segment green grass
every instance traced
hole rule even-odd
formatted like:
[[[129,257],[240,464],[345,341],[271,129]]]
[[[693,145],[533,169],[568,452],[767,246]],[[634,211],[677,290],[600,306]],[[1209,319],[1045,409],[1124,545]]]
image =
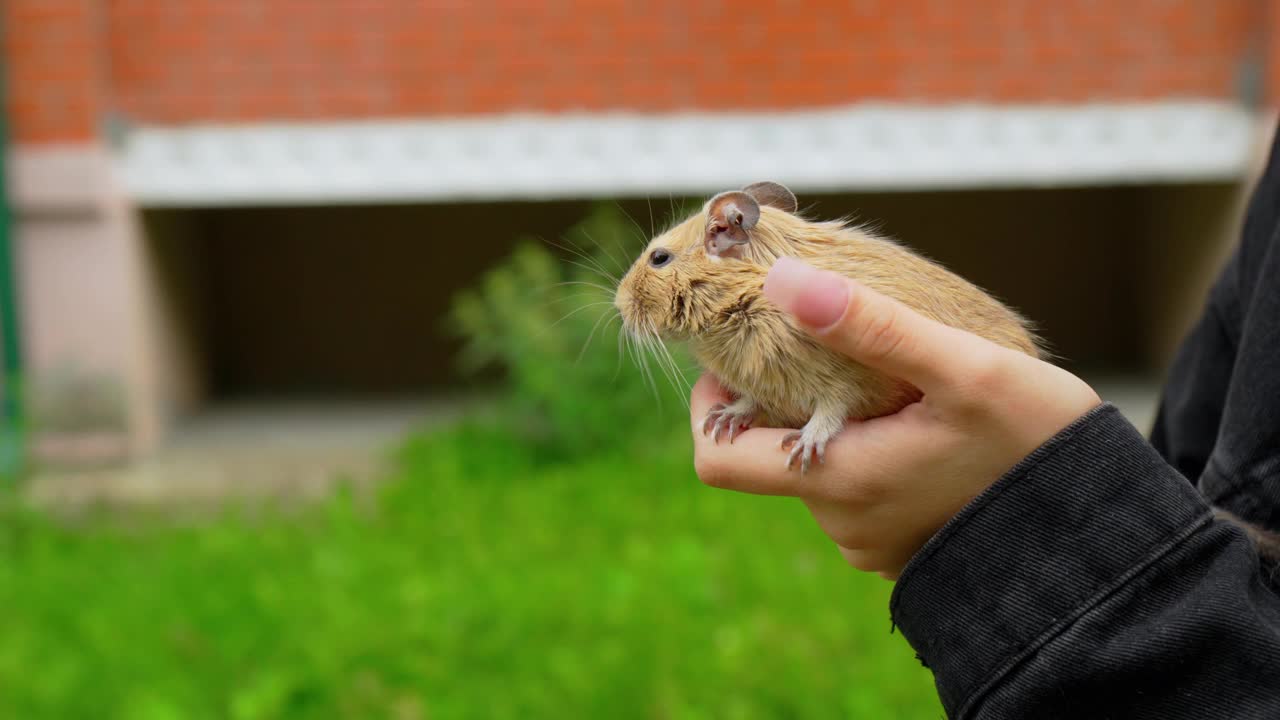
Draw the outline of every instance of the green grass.
[[[936,718],[942,716],[928,675],[899,635],[890,635],[887,582],[849,570],[797,502],[737,495],[702,487],[690,471],[688,440],[679,434],[652,442],[652,453],[624,451],[570,464],[546,464],[492,431],[461,428],[413,439],[401,450],[401,470],[372,506],[343,496],[304,513],[246,519],[231,515],[193,527],[118,518],[69,528],[27,513],[7,511],[0,527],[0,718],[546,718],[591,717],[679,718]]]

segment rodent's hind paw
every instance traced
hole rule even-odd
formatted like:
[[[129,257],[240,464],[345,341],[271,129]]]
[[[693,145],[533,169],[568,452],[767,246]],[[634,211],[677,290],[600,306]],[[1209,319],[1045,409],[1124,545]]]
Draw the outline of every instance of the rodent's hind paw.
[[[802,476],[808,471],[813,460],[817,460],[818,464],[824,464],[826,440],[817,440],[811,437],[806,437],[806,433],[802,431],[795,431],[783,437],[780,446],[783,451],[789,451],[786,466],[788,470],[792,470],[798,460],[800,464],[800,471]]]
[[[702,427],[704,435],[711,434],[713,441],[718,443],[722,432],[727,431],[728,440],[731,444],[736,436],[741,432],[750,428],[754,418],[754,411],[749,408],[744,408],[740,402],[727,405],[723,403],[717,403],[709,409]]]

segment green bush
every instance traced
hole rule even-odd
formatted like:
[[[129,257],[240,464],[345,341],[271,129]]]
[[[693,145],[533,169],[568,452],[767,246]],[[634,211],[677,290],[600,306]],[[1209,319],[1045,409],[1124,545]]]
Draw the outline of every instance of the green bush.
[[[684,425],[688,386],[697,376],[679,347],[670,347],[671,364],[639,347],[623,350],[629,339],[619,336],[621,322],[612,304],[613,284],[639,248],[622,240],[633,235],[632,223],[612,206],[601,206],[570,231],[560,246],[566,253],[560,257],[546,243],[525,239],[507,260],[484,275],[477,287],[457,296],[451,315],[451,328],[465,340],[461,359],[466,370],[496,367],[502,370],[505,384],[498,419],[502,426],[544,457],[560,460],[638,443],[664,429]]]

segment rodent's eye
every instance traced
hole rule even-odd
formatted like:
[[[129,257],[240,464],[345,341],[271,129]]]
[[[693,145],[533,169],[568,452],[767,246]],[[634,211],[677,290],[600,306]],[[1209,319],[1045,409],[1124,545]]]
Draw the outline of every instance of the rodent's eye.
[[[655,268],[659,268],[669,264],[674,257],[672,253],[665,249],[660,248],[654,250],[650,255],[649,261],[651,266]]]

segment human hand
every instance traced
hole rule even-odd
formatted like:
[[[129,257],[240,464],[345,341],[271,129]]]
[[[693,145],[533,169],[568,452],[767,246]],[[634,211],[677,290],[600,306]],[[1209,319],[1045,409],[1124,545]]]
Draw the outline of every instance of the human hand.
[[[791,258],[778,259],[765,282],[765,296],[794,316],[818,341],[869,367],[910,382],[924,393],[921,400],[892,415],[850,424],[827,445],[825,463],[802,475],[785,469],[779,445],[787,429],[750,429],[731,444],[718,444],[702,432],[702,422],[710,406],[730,399],[714,378],[705,374],[692,389],[691,412],[697,475],[707,485],[751,493],[800,497],[852,566],[895,580],[912,556],[958,511],[1027,455],[1102,401],[1085,382],[1058,367],[926,318],[898,302],[838,274],[817,270]]]

